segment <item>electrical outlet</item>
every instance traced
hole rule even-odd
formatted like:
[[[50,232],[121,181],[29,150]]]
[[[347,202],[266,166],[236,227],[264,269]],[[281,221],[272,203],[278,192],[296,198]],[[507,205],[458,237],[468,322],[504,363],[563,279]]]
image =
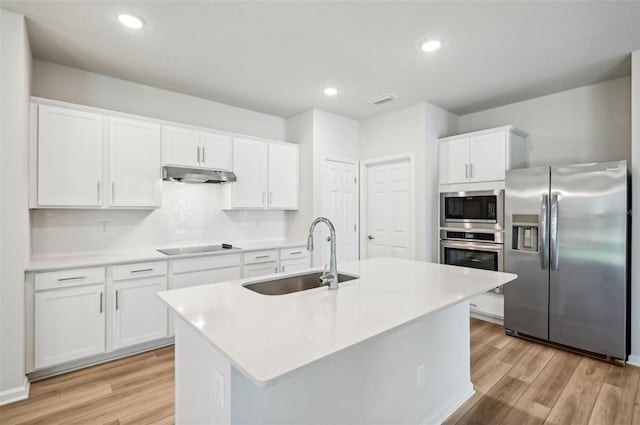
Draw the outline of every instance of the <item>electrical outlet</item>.
[[[424,363],[422,363],[418,365],[416,374],[417,380],[417,386],[418,388],[422,387],[425,383],[425,367]]]

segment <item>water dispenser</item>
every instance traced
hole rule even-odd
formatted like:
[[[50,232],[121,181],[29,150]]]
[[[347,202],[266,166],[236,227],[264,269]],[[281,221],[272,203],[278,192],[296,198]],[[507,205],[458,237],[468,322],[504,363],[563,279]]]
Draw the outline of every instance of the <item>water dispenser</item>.
[[[523,251],[538,252],[538,230],[539,216],[532,214],[512,214],[513,231],[512,234],[513,235],[512,248],[514,250]]]

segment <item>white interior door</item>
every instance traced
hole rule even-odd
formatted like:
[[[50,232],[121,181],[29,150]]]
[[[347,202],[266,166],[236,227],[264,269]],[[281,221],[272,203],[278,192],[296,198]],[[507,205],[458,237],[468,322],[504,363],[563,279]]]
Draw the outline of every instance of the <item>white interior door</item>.
[[[367,258],[384,257],[414,258],[412,229],[414,211],[411,199],[412,188],[410,163],[408,159],[398,161],[367,165],[367,203],[366,207],[367,227]]]
[[[324,209],[324,214],[334,225],[336,232],[336,240],[337,246],[336,257],[339,264],[346,261],[354,261],[358,259],[357,204],[357,164],[329,160],[325,160]],[[324,262],[329,264],[330,242],[326,240],[330,233],[323,227],[324,255]]]

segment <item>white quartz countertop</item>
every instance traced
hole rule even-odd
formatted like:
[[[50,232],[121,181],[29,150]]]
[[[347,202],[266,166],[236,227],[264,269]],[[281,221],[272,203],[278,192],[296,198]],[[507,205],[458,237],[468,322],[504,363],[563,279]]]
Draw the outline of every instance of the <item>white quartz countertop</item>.
[[[330,290],[325,287],[276,296],[263,295],[244,288],[242,284],[267,280],[276,276],[246,279],[162,292],[158,294],[175,312],[195,328],[238,369],[257,385],[264,387],[274,384],[281,378],[297,369],[368,339],[486,291],[514,280],[518,275],[393,258],[378,258],[337,265],[339,272],[356,275],[359,279],[341,283],[338,290]],[[276,275],[281,277],[300,273]]]
[[[306,241],[295,241],[278,240],[270,241],[241,242],[232,246],[242,248],[238,250],[231,250],[175,255],[166,255],[153,248],[130,250],[124,250],[113,252],[90,253],[56,256],[35,256],[31,258],[25,271],[30,272],[82,267],[86,267],[159,260],[163,260],[202,256],[234,254],[259,250],[274,249],[302,246],[306,246]],[[158,246],[159,249],[177,247],[194,246],[217,245],[222,242],[190,242],[171,245]]]

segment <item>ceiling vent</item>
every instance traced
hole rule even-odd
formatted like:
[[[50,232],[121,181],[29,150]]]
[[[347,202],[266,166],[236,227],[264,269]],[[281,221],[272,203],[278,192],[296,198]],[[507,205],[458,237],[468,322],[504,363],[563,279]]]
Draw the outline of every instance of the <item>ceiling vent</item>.
[[[379,105],[389,102],[397,98],[397,96],[390,94],[386,94],[368,100],[368,102],[372,104]]]

